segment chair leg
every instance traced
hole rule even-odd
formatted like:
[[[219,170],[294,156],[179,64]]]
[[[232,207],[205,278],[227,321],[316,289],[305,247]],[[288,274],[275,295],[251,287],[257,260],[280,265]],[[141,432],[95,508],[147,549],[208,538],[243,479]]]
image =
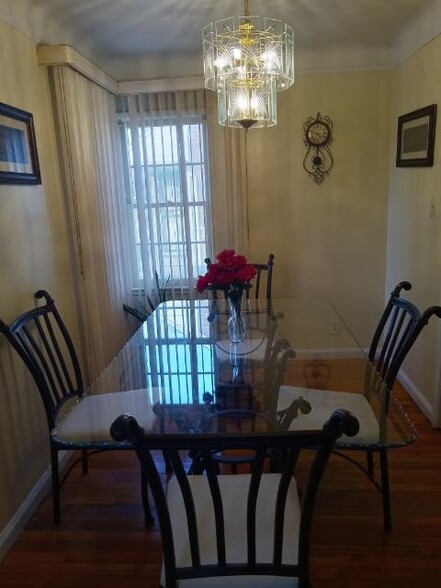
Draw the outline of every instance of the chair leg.
[[[55,525],[59,525],[61,521],[60,491],[59,476],[58,452],[57,448],[51,445],[51,470],[52,486],[53,508],[53,520]]]
[[[383,509],[384,527],[384,531],[391,531],[391,513],[390,490],[389,482],[388,463],[387,449],[383,447],[380,451],[381,484],[382,490]]]
[[[141,489],[142,501],[144,512],[144,520],[146,528],[154,524],[154,519],[152,514],[149,500],[147,475],[145,472],[143,467],[141,465]]]
[[[374,467],[373,456],[373,452],[368,450],[366,454],[367,460],[367,470],[368,476],[372,478],[374,474]]]
[[[163,451],[163,455],[165,464],[165,473],[169,475],[173,473],[173,469],[168,455],[164,452]]]
[[[87,474],[88,472],[88,453],[86,449],[83,449],[81,450],[82,454],[82,466],[83,474]]]

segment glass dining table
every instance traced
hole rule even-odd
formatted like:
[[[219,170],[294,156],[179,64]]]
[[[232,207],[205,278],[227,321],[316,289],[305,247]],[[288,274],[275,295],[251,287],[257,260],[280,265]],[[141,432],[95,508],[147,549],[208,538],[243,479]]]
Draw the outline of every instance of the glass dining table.
[[[360,420],[360,433],[354,437],[340,438],[338,447],[351,449],[399,447],[414,442],[416,435],[414,426],[396,399],[381,384],[381,380],[346,323],[331,303],[325,300],[299,299],[247,300],[243,309],[245,332],[243,342],[231,343],[228,332],[228,308],[223,300],[196,299],[167,301],[159,305],[153,313],[139,328],[87,390],[88,395],[112,392],[138,391],[139,402],[126,410],[137,418],[142,411],[141,425],[153,434],[202,433],[208,416],[221,410],[245,409],[267,414],[278,423],[287,412],[290,421],[284,420],[284,426],[294,431],[321,427],[341,399],[341,406],[357,415],[360,405],[369,406]],[[89,413],[85,418],[94,419],[100,416]],[[112,442],[109,435],[103,442]]]

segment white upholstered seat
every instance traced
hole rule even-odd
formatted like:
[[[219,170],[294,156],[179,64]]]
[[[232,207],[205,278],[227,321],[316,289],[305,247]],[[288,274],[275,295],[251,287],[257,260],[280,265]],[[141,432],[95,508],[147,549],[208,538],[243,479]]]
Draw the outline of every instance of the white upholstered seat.
[[[289,386],[280,386],[277,409],[282,410],[287,408],[295,398],[303,397],[311,406],[311,411],[306,414],[300,412],[290,425],[290,430],[313,430],[322,427],[334,410],[342,408],[350,412],[357,417],[360,426],[359,433],[349,439],[344,434],[338,441],[339,445],[347,442],[351,445],[367,445],[379,442],[379,425],[374,413],[366,398],[362,394]]]
[[[226,543],[226,558],[228,563],[245,563],[247,559],[246,522],[246,501],[250,480],[250,474],[218,476],[224,511]],[[257,536],[256,557],[259,562],[271,562],[273,551],[275,500],[280,479],[280,474],[263,474],[260,485],[257,506],[256,538]],[[216,539],[215,524],[210,492],[206,475],[188,476],[195,503],[202,564],[217,563]],[[219,576],[214,578],[182,580],[178,583],[180,588],[224,587],[257,588],[263,587],[294,588],[298,586],[297,578],[266,576]],[[170,481],[167,493],[167,500],[173,528],[177,563],[178,567],[191,566],[191,562],[184,504],[178,483],[174,477]],[[282,563],[297,564],[298,534],[300,516],[300,508],[296,483],[293,477],[289,489],[285,517]],[[164,585],[163,573],[160,584]]]

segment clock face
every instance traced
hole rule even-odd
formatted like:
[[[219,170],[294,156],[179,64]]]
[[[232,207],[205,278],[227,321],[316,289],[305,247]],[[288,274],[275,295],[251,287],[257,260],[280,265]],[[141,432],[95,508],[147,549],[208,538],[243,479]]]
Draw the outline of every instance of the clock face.
[[[316,121],[316,122],[311,123],[306,132],[306,137],[309,143],[315,146],[320,146],[327,142],[330,136],[330,129],[325,123]]]

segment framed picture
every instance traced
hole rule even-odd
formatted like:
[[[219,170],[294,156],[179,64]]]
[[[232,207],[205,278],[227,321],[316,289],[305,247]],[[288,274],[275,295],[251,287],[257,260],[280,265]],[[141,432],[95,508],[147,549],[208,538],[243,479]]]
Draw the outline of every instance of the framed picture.
[[[432,166],[434,158],[435,127],[437,106],[434,104],[398,117],[398,129],[397,146],[396,167],[405,167]]]
[[[28,112],[0,103],[0,184],[41,184],[41,180],[32,114]]]

